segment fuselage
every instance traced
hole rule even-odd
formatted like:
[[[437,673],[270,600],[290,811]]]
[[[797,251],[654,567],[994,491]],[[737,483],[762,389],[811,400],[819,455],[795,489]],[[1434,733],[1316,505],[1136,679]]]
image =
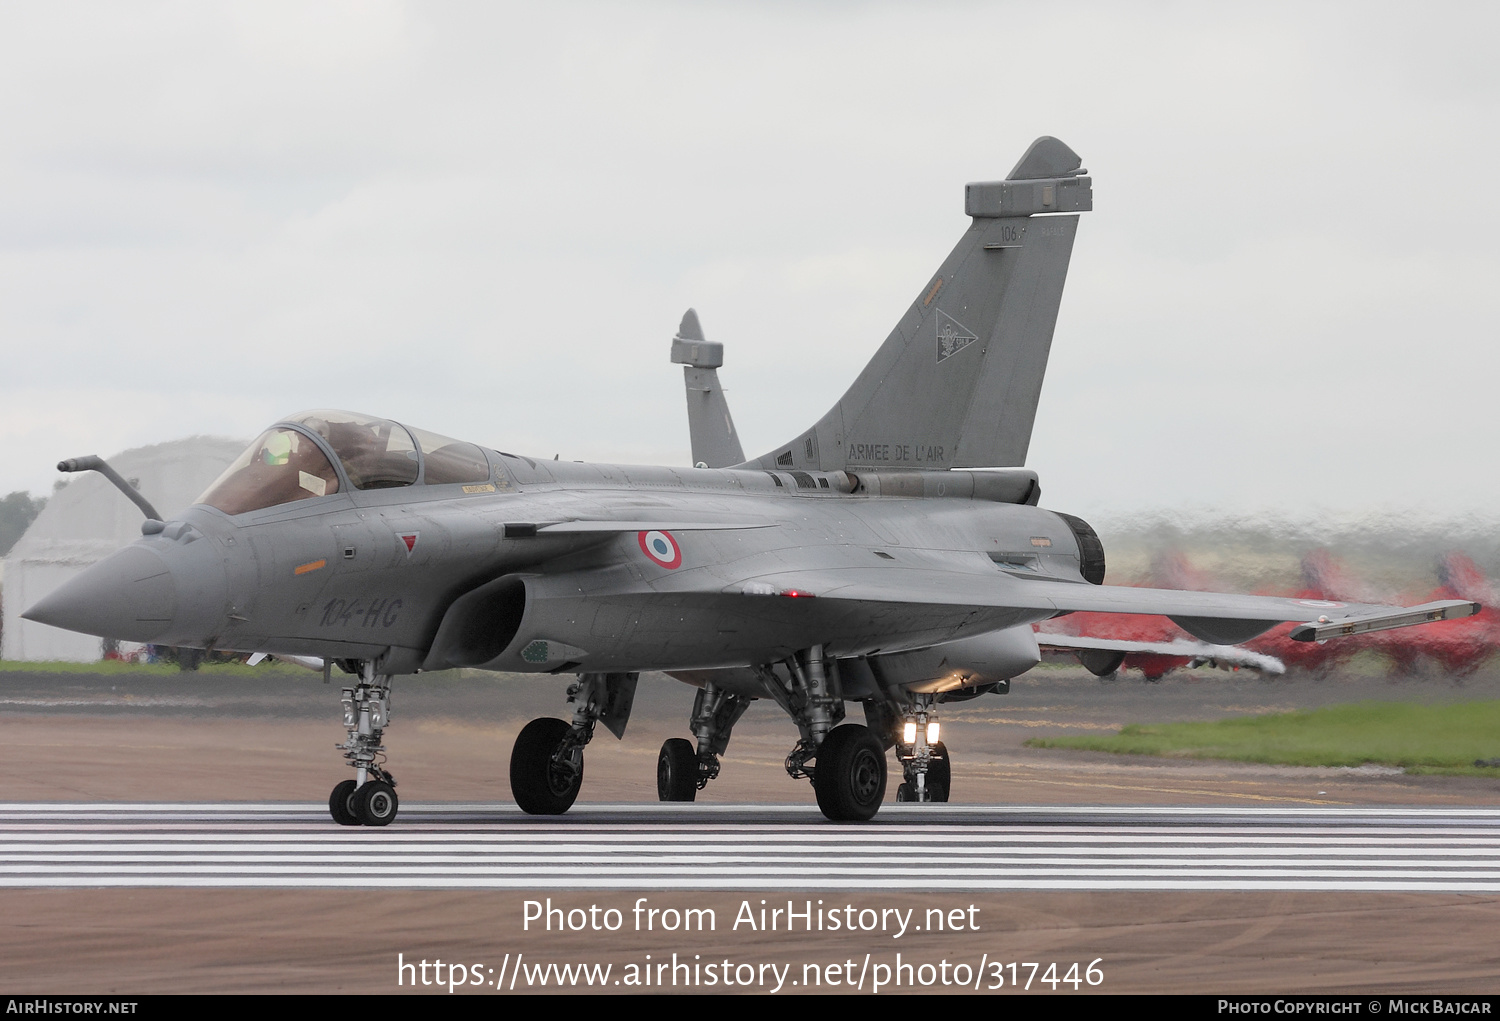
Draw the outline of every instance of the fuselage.
[[[405,484],[358,489],[341,466],[325,492],[236,513],[199,503],[76,579],[111,591],[91,609],[111,618],[58,623],[111,637],[168,645],[376,660],[391,674],[464,665],[518,671],[714,669],[778,661],[797,649],[822,644],[836,657],[894,653],[1029,623],[1050,614],[1033,609],[921,613],[776,588],[776,576],[830,559],[867,565],[898,590],[902,569],[920,568],[933,555],[969,554],[1003,579],[1032,576],[1079,581],[1078,541],[1061,515],[995,497],[1025,498],[1029,472],[1006,478],[961,472],[883,473],[686,469],[545,461],[484,450],[489,474],[459,482]]]

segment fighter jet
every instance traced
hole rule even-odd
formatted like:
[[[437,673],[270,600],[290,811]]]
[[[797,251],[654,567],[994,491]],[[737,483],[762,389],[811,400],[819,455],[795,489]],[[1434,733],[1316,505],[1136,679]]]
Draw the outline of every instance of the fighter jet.
[[[1033,623],[1073,611],[1166,615],[1203,642],[1236,644],[1284,621],[1300,622],[1294,637],[1311,640],[1474,614],[1477,603],[1449,599],[1413,608],[1105,586],[1103,545],[1086,521],[1039,507],[1038,475],[1023,466],[1079,216],[1092,207],[1092,186],[1078,156],[1056,138],[1039,138],[1005,180],[966,186],[967,227],[843,397],[809,429],[761,456],[726,468],[645,467],[548,461],[487,448],[366,414],[308,410],[271,425],[180,517],[165,522],[142,497],[143,536],[29,607],[27,619],[120,640],[322,658],[356,677],[344,691],[345,757],[355,774],[332,789],[329,812],[339,824],[387,825],[400,804],[383,745],[393,678],[455,667],[573,675],[571,719],[534,719],[518,734],[509,763],[512,796],[527,813],[565,813],[581,790],[585,749],[598,723],[622,736],[640,671],[664,670],[699,687],[689,722],[696,741],[669,739],[658,757],[658,796],[685,802],[716,776],[734,724],[754,697],[775,700],[797,728],[786,772],[811,781],[821,811],[832,820],[869,820],[887,795],[887,748],[901,742],[904,797],[925,802],[947,768],[933,714],[935,694],[1000,684],[1038,662]],[[63,462],[62,469],[108,468],[93,458]],[[851,702],[862,706],[864,723],[846,719]]]

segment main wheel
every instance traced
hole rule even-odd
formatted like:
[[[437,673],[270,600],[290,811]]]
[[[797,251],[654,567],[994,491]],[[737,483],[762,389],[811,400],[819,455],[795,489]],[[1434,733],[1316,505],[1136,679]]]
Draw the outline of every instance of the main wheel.
[[[357,788],[354,779],[346,779],[335,786],[330,794],[329,809],[333,820],[340,825],[349,826],[361,825],[361,820],[352,804],[352,798]]]
[[[570,725],[563,720],[552,718],[538,718],[526,724],[514,743],[510,766],[510,779],[513,796],[518,806],[528,814],[557,815],[566,812],[574,802],[581,786],[582,764],[574,776],[571,771],[553,762],[553,756],[570,730]]]
[[[373,779],[357,789],[351,800],[351,806],[365,825],[372,826],[385,826],[395,819],[400,804],[395,791],[388,782]]]
[[[878,810],[886,791],[886,756],[879,740],[866,726],[846,724],[831,730],[817,750],[814,787],[819,807],[827,818],[836,821],[863,821],[872,818]]]
[[[696,751],[692,743],[679,737],[666,740],[659,753],[657,779],[659,802],[694,802],[698,787],[699,766]]]
[[[931,758],[925,784],[930,792],[931,801],[937,803],[945,803],[949,801],[951,785],[951,758],[943,742],[936,742],[931,749]]]

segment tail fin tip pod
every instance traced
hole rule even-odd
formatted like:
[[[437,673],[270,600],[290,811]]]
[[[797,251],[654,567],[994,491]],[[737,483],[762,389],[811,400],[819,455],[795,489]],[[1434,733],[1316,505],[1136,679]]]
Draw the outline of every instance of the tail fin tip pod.
[[[684,350],[680,353],[679,344],[689,345],[693,342],[706,342],[698,316],[694,308],[688,308],[683,316],[677,333],[674,338],[673,353],[673,361],[683,361],[692,357],[691,352]]]
[[[723,344],[706,340],[696,310],[688,308],[672,341],[671,360],[683,365],[693,462],[695,466],[719,468],[744,462],[744,454],[728,408],[727,401],[717,376],[717,369],[723,365]]]
[[[899,323],[837,404],[808,431],[746,465],[768,469],[1012,467],[1024,465],[1080,212],[1092,209],[1092,185],[1077,154],[1057,139],[1045,135],[1032,143],[1005,181],[970,183],[965,190],[965,210],[972,222],[934,275],[926,281]]]
[[[1072,177],[1086,174],[1087,170],[1083,168],[1081,158],[1063,142],[1053,136],[1041,136],[1031,144],[1008,176],[1007,181]]]

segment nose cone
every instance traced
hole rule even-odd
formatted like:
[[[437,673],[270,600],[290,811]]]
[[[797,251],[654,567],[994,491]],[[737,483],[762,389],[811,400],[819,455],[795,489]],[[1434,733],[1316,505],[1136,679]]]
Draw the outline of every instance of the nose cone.
[[[177,609],[177,584],[169,567],[161,555],[137,545],[120,550],[91,567],[27,609],[22,618],[68,630],[110,638],[151,643],[170,628]]]

